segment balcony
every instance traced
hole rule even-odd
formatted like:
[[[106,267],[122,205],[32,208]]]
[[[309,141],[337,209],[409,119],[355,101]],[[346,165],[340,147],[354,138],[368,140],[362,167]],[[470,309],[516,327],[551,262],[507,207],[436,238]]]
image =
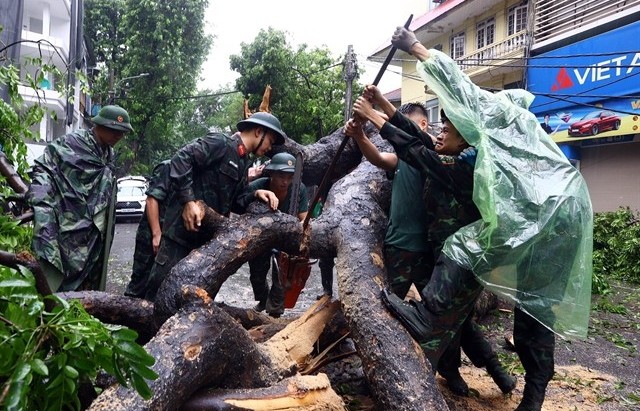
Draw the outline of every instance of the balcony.
[[[35,58],[36,57],[40,57],[42,51],[42,58],[45,63],[52,63],[57,67],[64,71],[68,61],[68,51],[69,53],[67,42],[60,38],[51,36],[47,36],[42,34],[26,30],[22,30],[22,40],[27,40],[33,42],[25,42],[21,44],[21,55],[23,56]],[[38,43],[33,43],[44,39],[45,41]]]
[[[490,69],[493,75],[507,71],[514,71],[514,64],[521,64],[527,40],[527,35],[526,31],[521,31],[509,36],[499,42],[488,45],[460,58],[456,59],[461,68],[471,77],[483,74]],[[515,70],[523,68],[519,67]]]
[[[28,105],[32,105],[36,103],[39,103],[47,108],[47,109],[55,111],[59,118],[64,118],[66,105],[66,100],[64,95],[61,95],[57,90],[39,89],[37,91],[30,87],[24,86],[18,86],[18,91]]]

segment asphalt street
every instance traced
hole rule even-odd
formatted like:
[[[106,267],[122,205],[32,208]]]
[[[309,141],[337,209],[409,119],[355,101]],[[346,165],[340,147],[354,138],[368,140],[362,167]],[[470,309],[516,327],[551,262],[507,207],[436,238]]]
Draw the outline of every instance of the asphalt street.
[[[130,278],[135,242],[137,223],[116,223],[114,239],[109,260],[109,276],[107,281],[106,292],[122,295]],[[255,304],[249,278],[248,264],[244,264],[235,275],[231,276],[222,287],[215,300],[231,305],[244,308],[252,308]],[[284,317],[299,315],[316,301],[316,297],[322,293],[319,267],[315,263],[312,267],[311,274],[294,308],[285,310]],[[337,283],[334,274],[334,298],[337,298]]]

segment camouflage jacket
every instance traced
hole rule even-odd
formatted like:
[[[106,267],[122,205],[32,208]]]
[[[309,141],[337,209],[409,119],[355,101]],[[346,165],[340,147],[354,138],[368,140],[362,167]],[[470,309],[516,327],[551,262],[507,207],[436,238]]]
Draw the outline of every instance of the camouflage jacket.
[[[232,211],[240,213],[243,209],[234,201],[247,184],[247,171],[251,163],[249,156],[241,142],[239,136],[230,137],[220,133],[211,133],[203,138],[196,139],[179,150],[170,161],[170,177],[172,193],[169,198],[166,207],[163,229],[163,235],[188,248],[194,248],[198,247],[211,238],[211,234],[186,231],[182,217],[183,206],[187,201],[202,200],[210,207],[219,213],[226,216]]]
[[[448,237],[462,227],[481,218],[473,199],[473,177],[474,167],[457,156],[440,155],[434,151],[433,143],[415,135],[409,134],[386,122],[381,131],[381,135],[393,145],[399,158],[419,170],[425,178],[423,194],[427,215],[428,239],[432,244],[437,255]]]
[[[108,229],[113,233],[113,225],[108,226],[108,221],[113,221],[113,217],[115,197],[115,180],[113,150],[109,147],[103,148],[98,144],[92,131],[84,130],[77,130],[50,143],[46,148],[43,155],[35,161],[32,182],[26,197],[34,211],[34,228],[32,247],[38,258],[48,262],[63,274],[65,278],[60,290],[73,290],[89,276],[100,276],[102,269],[101,253],[109,251],[111,244],[105,244]]]

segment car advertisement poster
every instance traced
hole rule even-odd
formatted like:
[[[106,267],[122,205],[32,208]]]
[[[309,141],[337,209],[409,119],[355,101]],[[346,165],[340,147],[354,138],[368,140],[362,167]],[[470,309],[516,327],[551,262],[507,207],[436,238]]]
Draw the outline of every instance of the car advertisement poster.
[[[536,97],[530,109],[537,116],[543,129],[557,142],[567,142],[640,133],[640,47],[637,33],[640,32],[640,22],[636,22],[531,58],[527,70],[529,89]]]

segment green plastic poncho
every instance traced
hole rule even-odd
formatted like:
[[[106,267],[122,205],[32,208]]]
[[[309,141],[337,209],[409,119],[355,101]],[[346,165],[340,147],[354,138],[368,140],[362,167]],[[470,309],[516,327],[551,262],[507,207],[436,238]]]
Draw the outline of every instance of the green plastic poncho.
[[[417,69],[427,85],[438,97],[448,117],[467,142],[477,148],[473,199],[481,214],[481,219],[461,229],[447,239],[442,252],[462,266],[472,270],[483,285],[494,293],[512,300],[524,311],[561,336],[584,338],[587,332],[590,308],[592,269],[593,217],[591,203],[586,184],[581,175],[569,162],[557,146],[541,128],[535,116],[527,109],[535,97],[525,90],[509,90],[494,94],[476,87],[449,56],[430,49],[431,57],[424,62],[418,62]]]

